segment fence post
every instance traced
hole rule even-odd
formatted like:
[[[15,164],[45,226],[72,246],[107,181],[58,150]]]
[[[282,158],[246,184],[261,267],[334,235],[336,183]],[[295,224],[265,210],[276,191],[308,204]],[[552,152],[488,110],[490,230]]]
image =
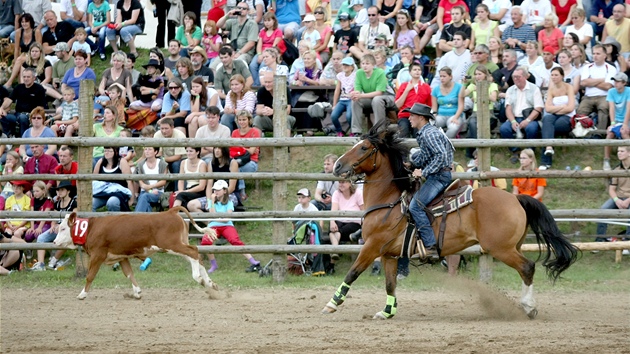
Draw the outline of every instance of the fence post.
[[[287,137],[287,80],[286,76],[280,75],[274,75],[273,102],[273,119],[274,129],[273,134],[275,138]],[[277,180],[273,182],[273,204],[274,210],[286,210],[287,206],[287,180]],[[273,172],[278,173],[287,172],[289,159],[287,146],[277,146],[273,148]],[[280,283],[285,280],[286,272],[286,255],[281,253],[274,253],[272,267],[274,281]],[[287,238],[290,232],[287,221],[273,221],[273,240],[274,244],[286,244]]]
[[[90,80],[82,80],[80,84],[79,99],[79,128],[78,137],[93,137],[93,114],[94,92],[94,81]],[[78,210],[85,211],[92,211],[92,181],[88,180],[81,180],[76,182],[78,183]],[[78,158],[79,174],[88,174],[92,173],[92,147],[78,147]],[[75,277],[84,278],[87,274],[87,269],[86,267],[89,262],[89,256],[84,252],[76,252],[76,266]]]
[[[477,101],[477,130],[479,139],[491,139],[490,127],[489,90],[489,82],[485,80],[476,81]],[[491,255],[484,254],[479,257],[479,277],[482,282],[489,282],[492,280],[492,273],[493,259]],[[486,172],[490,171],[491,161],[491,147],[477,148],[478,164],[478,172]],[[479,187],[491,185],[488,180],[479,180]]]

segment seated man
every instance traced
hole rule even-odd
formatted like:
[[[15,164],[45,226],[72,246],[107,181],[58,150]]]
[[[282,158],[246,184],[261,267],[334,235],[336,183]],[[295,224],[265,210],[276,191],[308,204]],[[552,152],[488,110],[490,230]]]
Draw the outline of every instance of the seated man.
[[[231,138],[231,131],[227,126],[220,124],[220,111],[218,107],[214,106],[209,106],[206,110],[207,125],[202,126],[197,130],[195,138],[200,139],[214,138],[217,139],[227,139]],[[201,159],[209,165],[211,165],[213,158],[213,146],[202,147],[201,152]]]
[[[620,3],[613,6],[612,17],[605,24],[601,38],[601,42],[604,43],[608,37],[612,37],[620,43],[621,47],[620,53],[626,57],[630,56],[630,36],[626,35],[630,32],[630,18],[625,17],[627,5]]]
[[[215,81],[215,87],[221,99],[225,100],[227,94],[230,90],[230,79],[233,75],[238,74],[242,75],[245,78],[247,87],[251,87],[253,83],[253,79],[248,66],[243,60],[234,60],[233,51],[232,47],[225,45],[219,51],[219,60],[222,65],[219,65],[216,70]],[[213,64],[217,62],[216,59]]]
[[[610,184],[608,188],[608,193],[610,197],[601,207],[601,209],[630,209],[630,178],[626,177],[614,177],[610,179]],[[630,146],[619,146],[617,152],[618,159],[620,160],[620,164],[614,168],[614,171],[627,171],[630,167]],[[607,229],[607,223],[597,223],[597,235],[596,242],[605,242],[608,240],[605,237]],[[630,235],[630,228],[626,228],[626,236]]]
[[[524,15],[520,6],[514,6],[511,11],[511,17],[514,24],[506,28],[501,37],[503,43],[504,43],[510,48],[516,50],[519,59],[525,55],[526,43],[530,41],[537,41],[536,34],[533,28],[524,22]]]
[[[351,134],[358,136],[362,134],[364,130],[366,119],[364,111],[370,112],[374,114],[373,124],[374,123],[387,119],[386,113],[388,109],[393,110],[397,109],[392,95],[387,93],[388,87],[387,79],[385,73],[381,68],[375,67],[376,61],[373,55],[367,54],[362,57],[361,62],[361,69],[357,71],[354,91],[350,95],[352,102],[352,119]]]
[[[17,85],[13,90],[9,97],[5,97],[0,108],[0,121],[3,131],[8,135],[14,135],[16,126],[19,126],[19,137],[22,137],[24,133],[29,127],[29,115],[31,111],[37,107],[47,107],[46,94],[46,88],[35,82],[36,75],[34,68],[23,69],[22,76],[22,83]],[[9,109],[14,102],[15,104],[15,114],[8,114]]]
[[[535,139],[539,137],[540,127],[536,121],[541,118],[544,105],[540,89],[534,84],[526,80],[529,74],[525,67],[518,67],[511,76],[515,84],[506,91],[505,104],[505,113],[507,117],[507,121],[502,124],[500,128],[501,138],[506,139],[522,138],[531,139]],[[519,148],[510,148],[513,154],[510,160],[514,165],[519,162]]]
[[[179,173],[182,159],[186,156],[186,151],[184,147],[164,147],[160,148],[159,155],[168,164],[168,168],[171,173]],[[174,121],[169,118],[164,118],[159,121],[159,126],[160,130],[155,133],[154,138],[163,138],[182,139],[187,138],[185,134],[179,130],[174,128]],[[177,191],[177,180],[175,183],[175,191]]]
[[[592,47],[593,59],[593,63],[581,67],[580,72],[581,79],[579,84],[584,88],[585,92],[578,107],[577,114],[582,115],[589,115],[596,111],[598,118],[597,123],[597,128],[601,130],[607,129],[608,125],[609,108],[606,99],[608,92],[613,86],[611,82],[612,78],[617,74],[616,66],[606,63],[606,51],[603,45],[598,44]]]
[[[55,170],[58,165],[56,158],[50,155],[44,153],[44,145],[34,144],[30,144],[33,156],[27,159],[24,168],[24,174],[56,174]],[[56,185],[56,181],[52,180],[44,181],[46,184],[47,190]]]
[[[259,30],[256,22],[248,18],[249,8],[248,2],[242,0],[236,7],[225,14],[217,23],[217,28],[221,28],[225,31],[229,33],[230,43],[236,52],[234,59],[242,60],[246,63],[249,64],[256,53],[256,45],[258,41]]]
[[[258,89],[257,96],[257,102],[253,124],[253,127],[258,128],[261,132],[274,130],[273,121],[272,121],[274,112],[273,107],[273,101],[274,73],[266,71],[263,75],[262,80],[263,86]],[[291,130],[294,128],[296,121],[295,117],[289,115],[291,111],[291,105],[287,104],[287,136],[291,136]],[[288,85],[287,87],[286,98],[289,99],[290,95]]]
[[[358,43],[354,46],[350,47],[350,52],[356,59],[360,59],[365,55],[371,53],[371,50],[375,48],[376,42],[375,44],[376,37],[380,34],[385,35],[388,40],[388,45],[391,44],[392,36],[389,27],[384,23],[379,21],[379,9],[375,6],[373,6],[368,9],[368,16],[369,24],[361,27],[358,39]]]
[[[630,128],[629,124],[630,116],[630,88],[626,86],[628,79],[627,74],[619,72],[613,77],[614,87],[609,90],[606,99],[609,105],[610,119],[611,123],[607,130],[606,139],[614,139],[619,138],[626,139],[630,139]],[[604,155],[603,170],[611,170],[610,159],[611,146],[604,146]]]
[[[454,37],[457,32],[463,32],[465,36],[462,47],[467,48],[469,47],[470,39],[472,32],[471,26],[464,22],[465,8],[459,5],[452,8],[451,11],[452,22],[450,24],[446,24],[440,36],[438,47],[442,52],[449,52],[454,49]]]
[[[314,198],[315,199],[310,202],[317,207],[318,210],[330,210],[332,203],[332,196],[334,192],[338,189],[338,181],[318,181]],[[329,154],[324,157],[324,169],[323,173],[330,174],[332,173],[334,165],[338,158],[335,154]]]

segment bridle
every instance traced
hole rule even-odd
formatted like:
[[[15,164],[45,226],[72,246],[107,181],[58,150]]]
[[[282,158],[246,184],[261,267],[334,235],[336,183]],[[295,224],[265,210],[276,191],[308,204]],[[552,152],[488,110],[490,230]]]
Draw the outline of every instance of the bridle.
[[[352,165],[353,172],[362,162],[363,162],[368,159],[372,156],[374,156],[372,170],[373,173],[376,169],[376,154],[378,151],[378,147],[373,147],[371,151],[356,162]]]

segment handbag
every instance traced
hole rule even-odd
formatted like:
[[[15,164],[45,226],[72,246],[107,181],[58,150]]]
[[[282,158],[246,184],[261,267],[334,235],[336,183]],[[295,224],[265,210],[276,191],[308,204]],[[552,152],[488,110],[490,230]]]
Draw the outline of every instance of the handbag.
[[[584,137],[591,131],[596,130],[593,119],[590,116],[577,114],[571,118],[572,135],[577,138]]]
[[[230,154],[231,158],[235,159],[240,167],[244,166],[246,164],[251,161],[251,155],[248,150],[244,147],[231,147],[230,150]]]

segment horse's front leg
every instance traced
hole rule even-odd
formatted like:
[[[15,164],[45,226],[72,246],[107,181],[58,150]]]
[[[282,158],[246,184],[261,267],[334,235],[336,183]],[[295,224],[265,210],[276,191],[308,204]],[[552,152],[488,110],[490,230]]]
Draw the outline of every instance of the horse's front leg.
[[[385,308],[374,315],[373,319],[387,319],[391,318],[396,314],[397,310],[397,302],[396,298],[395,293],[397,282],[397,276],[398,258],[384,257],[381,258],[382,261],[386,279],[386,285],[387,299]]]
[[[370,247],[369,241],[362,248],[357,258],[346,275],[343,283],[339,287],[331,299],[321,311],[325,314],[337,312],[337,307],[343,303],[350,288],[353,283],[372,263],[374,259],[378,257],[378,253]]]

